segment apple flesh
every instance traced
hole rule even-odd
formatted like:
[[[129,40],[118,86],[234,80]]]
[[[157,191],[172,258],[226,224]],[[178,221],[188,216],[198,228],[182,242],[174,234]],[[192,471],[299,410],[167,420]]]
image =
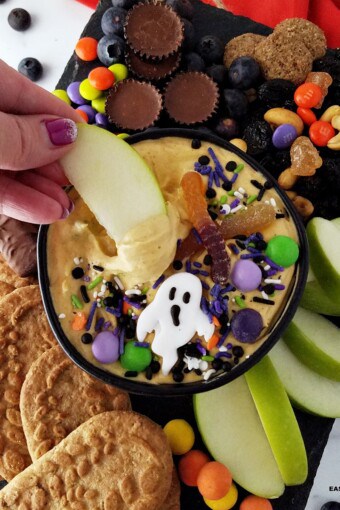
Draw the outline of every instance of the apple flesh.
[[[292,320],[283,335],[283,339],[291,350],[300,361],[319,374],[334,380],[340,381],[340,331],[335,325],[320,315],[304,309],[298,308]]]
[[[214,459],[226,465],[231,472],[234,480],[240,485],[253,494],[266,498],[278,498],[284,491],[285,486],[266,435],[244,376],[241,376],[226,385],[211,391],[198,394],[194,396],[194,407],[197,424],[203,440],[207,448]],[[295,457],[293,449],[291,455]]]
[[[340,302],[331,299],[325,291],[321,287],[317,280],[309,280],[306,284],[300,303],[302,307],[313,312],[334,316],[340,316]]]
[[[293,410],[287,394],[283,385],[273,365],[268,357],[265,357],[245,374],[246,380],[253,399],[283,480],[286,485],[296,485],[301,484],[306,480],[308,472],[307,456],[302,436]]]
[[[101,128],[85,124],[79,124],[77,139],[72,150],[60,160],[66,175],[100,223],[115,241],[120,241],[129,230],[153,216],[167,214],[163,196],[157,181],[153,173],[144,161],[132,147],[121,139]]]
[[[323,417],[336,418],[340,417],[340,382],[335,381],[321,376],[309,368],[299,360],[282,340],[279,341],[270,352],[269,356],[293,404],[294,405],[307,412]]]

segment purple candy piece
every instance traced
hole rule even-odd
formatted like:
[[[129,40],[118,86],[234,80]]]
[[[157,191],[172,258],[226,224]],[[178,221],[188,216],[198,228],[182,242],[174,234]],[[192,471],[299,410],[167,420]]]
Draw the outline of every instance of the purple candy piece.
[[[96,360],[100,362],[105,364],[114,362],[118,360],[119,356],[119,338],[111,332],[107,331],[103,331],[98,334],[95,338],[92,344],[92,353]]]
[[[245,308],[238,311],[234,314],[231,320],[231,328],[232,332],[236,339],[243,343],[254,343],[257,339],[260,334],[263,327],[263,320],[261,314],[255,310],[249,308]]]
[[[291,146],[294,140],[297,138],[298,134],[296,129],[293,125],[289,124],[282,124],[276,128],[273,134],[272,138],[272,142],[274,146],[278,149],[285,149]]]
[[[235,287],[243,292],[246,292],[254,290],[260,285],[262,278],[262,274],[260,269],[257,264],[250,260],[246,259],[241,259],[236,262],[232,269],[230,277],[232,282]]]
[[[94,108],[87,104],[86,104],[78,107],[77,110],[81,110],[85,112],[87,114],[89,123],[93,123],[95,120],[96,111]]]
[[[95,117],[95,121],[96,125],[103,127],[107,127],[109,123],[106,115],[102,113],[96,113]]]
[[[87,100],[85,99],[80,95],[79,88],[81,82],[79,81],[75,81],[77,82],[72,82],[67,88],[67,93],[69,97],[70,100],[74,103],[78,105],[83,105],[87,103]]]

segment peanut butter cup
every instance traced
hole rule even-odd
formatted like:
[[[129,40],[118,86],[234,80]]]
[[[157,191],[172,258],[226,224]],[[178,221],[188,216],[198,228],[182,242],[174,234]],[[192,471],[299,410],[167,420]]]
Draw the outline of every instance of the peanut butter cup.
[[[170,117],[180,124],[185,125],[191,125],[207,121],[216,111],[218,104],[219,95],[217,86],[213,80],[206,74],[197,72],[187,72],[176,75],[167,86],[164,95],[164,105]]]
[[[126,53],[126,62],[130,71],[135,75],[140,78],[151,80],[158,80],[163,79],[171,75],[178,68],[180,61],[181,56],[179,52],[175,53],[164,59],[158,62],[154,61],[146,61],[142,59],[129,48]]]
[[[131,131],[143,130],[153,125],[158,118],[162,108],[162,97],[155,86],[148,83],[129,79],[118,82],[116,86],[112,88],[106,100],[106,113],[110,122],[114,124],[121,129]]]
[[[158,60],[168,57],[177,51],[182,43],[184,38],[183,24],[179,16],[168,6],[164,4],[148,3],[139,3],[130,10],[126,19],[124,30],[126,40],[135,53],[145,59]]]

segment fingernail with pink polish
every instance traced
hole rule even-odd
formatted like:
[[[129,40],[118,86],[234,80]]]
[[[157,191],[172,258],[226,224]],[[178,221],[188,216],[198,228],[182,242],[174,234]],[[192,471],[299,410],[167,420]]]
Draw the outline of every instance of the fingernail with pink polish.
[[[66,145],[73,143],[76,139],[77,135],[77,127],[75,122],[70,119],[54,119],[56,120],[45,121],[45,125],[50,139],[53,145],[59,146]]]
[[[74,208],[75,207],[73,202],[70,199],[70,204],[68,210],[67,208],[63,208],[63,210],[62,215],[60,219],[65,219],[73,212]]]

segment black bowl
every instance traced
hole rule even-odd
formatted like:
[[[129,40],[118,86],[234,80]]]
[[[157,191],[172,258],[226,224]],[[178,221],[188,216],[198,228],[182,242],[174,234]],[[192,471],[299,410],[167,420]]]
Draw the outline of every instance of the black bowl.
[[[307,277],[308,269],[308,244],[304,226],[294,207],[285,193],[281,191],[273,177],[255,161],[233,145],[214,135],[204,131],[181,129],[173,129],[151,129],[141,133],[133,135],[126,139],[128,143],[133,144],[144,140],[157,139],[171,136],[191,139],[195,138],[215,144],[236,154],[245,161],[255,170],[264,175],[274,186],[296,226],[300,247],[300,253],[295,272],[295,281],[287,304],[280,317],[274,326],[265,342],[247,359],[230,371],[205,381],[204,380],[187,383],[156,384],[138,381],[115,375],[93,365],[81,356],[66,336],[55,311],[50,291],[47,264],[47,242],[48,226],[40,226],[38,241],[38,271],[40,287],[45,310],[54,335],[67,355],[83,370],[106,383],[116,386],[133,393],[148,395],[156,395],[172,396],[193,394],[214,389],[231,381],[247,371],[265,356],[276,343],[293,317],[301,297]]]

